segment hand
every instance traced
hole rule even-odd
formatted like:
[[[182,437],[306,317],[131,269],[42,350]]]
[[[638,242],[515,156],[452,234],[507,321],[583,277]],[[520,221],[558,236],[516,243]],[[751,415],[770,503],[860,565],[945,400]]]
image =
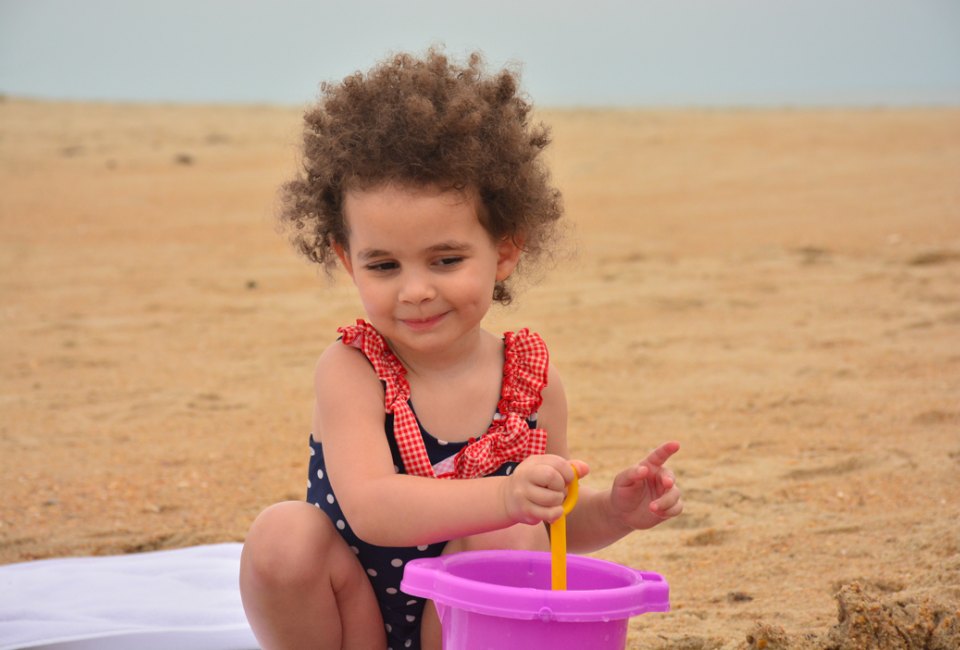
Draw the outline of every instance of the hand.
[[[679,515],[683,508],[683,502],[673,472],[664,466],[667,460],[680,449],[678,442],[666,442],[649,454],[646,459],[620,473],[614,480],[610,497],[610,503],[614,514],[622,524],[632,530],[651,528],[665,520]]]
[[[542,522],[552,523],[563,514],[562,503],[565,496],[565,488],[574,478],[574,465],[578,476],[583,477],[589,473],[589,467],[582,461],[571,461],[556,455],[536,455],[527,458],[519,464],[503,484],[502,497],[508,515],[515,523],[536,524]]]

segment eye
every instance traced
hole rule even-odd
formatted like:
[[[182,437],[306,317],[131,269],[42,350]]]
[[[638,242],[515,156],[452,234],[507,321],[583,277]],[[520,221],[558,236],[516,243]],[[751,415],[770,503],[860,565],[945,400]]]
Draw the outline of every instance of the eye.
[[[365,267],[368,271],[383,273],[395,270],[399,267],[399,263],[392,261],[380,261],[367,264]]]
[[[443,267],[452,267],[458,265],[465,259],[461,256],[447,256],[441,258],[437,261],[437,265]]]

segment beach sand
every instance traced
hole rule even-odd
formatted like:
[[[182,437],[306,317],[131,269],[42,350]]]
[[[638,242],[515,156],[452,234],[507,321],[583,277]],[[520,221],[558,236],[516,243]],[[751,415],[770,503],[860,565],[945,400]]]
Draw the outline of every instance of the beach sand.
[[[513,307],[493,311],[488,327],[498,331],[527,325],[543,334],[569,390],[571,451],[591,463],[590,485],[601,486],[660,442],[677,438],[683,447],[672,463],[685,494],[686,512],[675,521],[625,539],[596,555],[666,576],[674,611],[631,620],[630,648],[957,648],[960,638],[960,109],[900,110],[543,111],[556,139],[548,155],[569,216],[568,246],[551,267],[530,270]],[[340,326],[362,315],[351,285],[341,277],[331,281],[295,254],[274,225],[278,185],[297,169],[301,108],[195,107],[51,103],[5,98],[0,104],[0,482],[0,563],[67,555],[103,555],[242,539],[251,521],[267,504],[304,497],[313,363]]]

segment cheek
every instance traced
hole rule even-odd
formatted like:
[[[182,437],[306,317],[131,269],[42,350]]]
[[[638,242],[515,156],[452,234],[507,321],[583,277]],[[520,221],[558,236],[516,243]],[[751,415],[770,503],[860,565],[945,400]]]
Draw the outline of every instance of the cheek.
[[[383,304],[388,300],[387,293],[384,288],[374,283],[368,283],[361,280],[359,281],[354,281],[357,288],[360,300],[366,311],[371,312],[381,311],[385,308]]]
[[[469,296],[470,302],[480,307],[489,306],[492,302],[493,292],[496,280],[494,276],[485,274],[478,274],[471,279],[466,286],[463,287],[463,296]]]

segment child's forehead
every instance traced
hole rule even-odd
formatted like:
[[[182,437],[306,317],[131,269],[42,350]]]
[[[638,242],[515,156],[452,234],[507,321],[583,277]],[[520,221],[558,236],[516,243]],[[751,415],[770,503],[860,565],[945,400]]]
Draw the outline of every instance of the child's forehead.
[[[387,185],[375,188],[357,189],[348,192],[343,203],[343,219],[344,231],[351,244],[363,247],[372,246],[378,249],[389,248],[400,239],[412,241],[416,238],[418,246],[425,240],[464,241],[473,238],[492,239],[483,217],[477,192],[433,187],[416,187]]]
[[[365,187],[356,187],[345,191],[342,205],[344,222],[349,227],[350,220],[360,212],[373,211],[377,212],[392,211],[418,205],[451,210],[470,210],[482,223],[485,211],[478,191],[471,187],[465,188],[447,187],[429,184],[414,185],[410,184],[400,184],[391,182]]]
[[[387,218],[392,223],[398,215],[408,215],[406,223],[409,227],[428,227],[423,219],[409,216],[432,214],[448,217],[454,214],[460,215],[473,224],[477,224],[487,237],[495,238],[490,228],[489,212],[481,199],[480,193],[474,186],[458,187],[449,185],[382,182],[383,183],[351,187],[344,191],[342,205],[342,224],[344,235],[351,240],[357,228],[377,228],[374,224],[378,220],[381,226],[385,224],[376,217]],[[439,224],[446,223],[444,218]]]

